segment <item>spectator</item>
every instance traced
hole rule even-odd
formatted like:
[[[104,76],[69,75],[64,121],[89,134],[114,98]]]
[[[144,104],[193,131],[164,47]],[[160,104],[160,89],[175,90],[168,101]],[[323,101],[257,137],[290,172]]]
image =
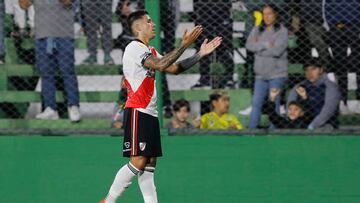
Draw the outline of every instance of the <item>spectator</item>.
[[[36,65],[39,70],[41,78],[41,87],[45,110],[36,116],[37,119],[59,119],[55,95],[56,92],[54,76],[56,67],[58,66],[63,80],[67,96],[68,96],[68,111],[70,120],[74,122],[80,121],[79,98],[78,82],[75,74],[74,63],[74,13],[71,7],[71,0],[19,0],[22,9],[28,9],[33,3],[35,11],[35,43]]]
[[[104,52],[104,64],[109,65],[113,65],[114,61],[111,56],[112,46],[112,0],[82,0],[81,4],[83,17],[84,17],[85,31],[87,38],[87,45],[89,56],[82,62],[85,64],[92,64],[97,63],[97,50],[98,34],[100,30]]]
[[[5,41],[5,34],[4,30],[5,22],[4,24],[5,18],[5,5],[4,1],[0,1],[0,65],[5,63],[5,47],[4,45]]]
[[[311,115],[311,111],[309,111],[308,103],[308,100],[304,100],[299,102],[297,101],[293,101],[288,104],[288,109],[286,117],[281,116],[276,112],[275,107],[275,101],[277,96],[279,95],[280,91],[279,89],[273,88],[270,92],[270,101],[269,118],[270,122],[274,125],[275,128],[288,128],[286,129],[301,128],[306,129],[314,117]],[[299,88],[295,90],[298,92],[302,92],[304,88],[300,87]]]
[[[306,63],[312,57],[311,52],[311,48],[316,48],[320,59],[326,68],[329,64],[328,62],[330,57],[327,44],[325,40],[326,24],[324,20],[324,4],[325,0],[294,0],[295,3],[293,5],[299,8],[298,13],[295,18],[298,18],[298,28],[294,27],[293,31],[298,37],[298,45],[302,47],[298,53],[294,53],[294,57],[301,58],[297,61]]]
[[[171,129],[177,129],[184,128],[188,129],[193,128],[192,124],[190,124],[187,120],[189,116],[191,109],[190,110],[190,105],[188,101],[184,99],[180,99],[180,100],[175,101],[174,105],[173,103],[174,118],[172,121],[167,124],[166,128]]]
[[[115,12],[118,16],[120,20],[123,29],[121,34],[114,40],[114,47],[117,48],[124,50],[128,43],[129,43],[135,39],[135,38],[131,33],[130,29],[127,25],[127,18],[130,14],[131,13],[140,9],[143,9],[144,6],[142,0],[120,0],[117,5],[116,8],[116,12]]]
[[[196,41],[196,44],[199,48],[205,37],[211,38],[221,34],[223,42],[216,52],[216,57],[219,62],[225,67],[223,79],[219,80],[220,84],[213,84],[217,88],[235,88],[235,83],[233,79],[234,67],[234,61],[232,39],[233,29],[233,25],[231,17],[232,0],[194,0],[194,12],[196,16],[195,24],[201,24],[204,28],[204,34],[200,36],[200,39]],[[200,78],[196,84],[191,87],[193,89],[210,89],[211,87],[210,65],[212,57],[208,57],[200,62]]]
[[[360,55],[360,5],[359,1],[351,0],[327,0],[325,6],[325,15],[330,29],[327,34],[332,53],[331,71],[335,72],[340,89],[342,100],[340,103],[340,112],[343,114],[347,114],[351,113],[348,107],[347,101],[348,89],[348,73],[355,72],[357,81],[357,99],[360,100],[360,61],[359,63]],[[356,113],[360,113],[360,103],[355,110]],[[351,50],[351,55],[348,54],[349,47]]]
[[[250,121],[249,128],[252,129],[257,128],[260,120],[262,107],[268,95],[269,89],[276,88],[282,90],[288,76],[288,61],[287,56],[288,32],[286,28],[277,21],[278,13],[277,7],[271,4],[264,5],[262,12],[263,14],[263,22],[258,26],[254,27],[249,36],[246,43],[246,48],[250,51],[255,53],[255,61],[254,65],[255,79],[254,90],[252,102],[252,108],[250,116]],[[279,113],[280,105],[280,96],[276,100],[276,112]]]
[[[329,80],[320,62],[315,60],[314,60],[304,65],[306,79],[295,86],[289,94],[287,107],[292,102],[302,102],[306,99],[309,106],[309,111],[313,113],[314,119],[309,123],[308,129],[329,128],[337,128],[338,126],[337,115],[338,117],[338,107],[340,100],[340,95],[337,84]]]
[[[201,120],[200,127],[202,129],[243,129],[242,125],[235,115],[231,114],[228,113],[230,105],[230,99],[227,93],[223,91],[216,91],[210,95],[210,100],[212,107],[212,111],[201,116]]]
[[[35,15],[33,6],[31,6],[26,10],[21,9],[19,3],[20,2],[15,0],[10,3],[12,3],[11,7],[13,8],[14,20],[16,26],[18,30],[18,35],[23,36],[29,36],[33,37],[34,33],[34,17]],[[27,26],[28,24],[29,32],[27,32],[27,31]],[[28,23],[26,23],[26,19],[28,19]]]

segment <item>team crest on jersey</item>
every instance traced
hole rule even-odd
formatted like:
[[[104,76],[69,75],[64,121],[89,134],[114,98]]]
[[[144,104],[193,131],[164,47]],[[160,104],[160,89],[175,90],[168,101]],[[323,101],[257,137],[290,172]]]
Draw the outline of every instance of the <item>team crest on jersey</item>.
[[[124,144],[125,148],[128,148],[126,149],[130,148],[130,142],[125,142]]]
[[[144,151],[146,147],[146,143],[144,142],[140,142],[139,145],[140,150],[143,151]]]

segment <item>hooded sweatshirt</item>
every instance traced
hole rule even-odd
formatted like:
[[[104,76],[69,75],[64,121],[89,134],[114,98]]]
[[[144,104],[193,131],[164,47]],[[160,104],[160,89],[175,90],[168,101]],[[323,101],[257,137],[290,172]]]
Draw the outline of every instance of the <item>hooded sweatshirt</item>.
[[[338,113],[338,106],[341,98],[339,90],[337,84],[329,80],[326,74],[323,74],[314,84],[307,80],[303,81],[294,87],[291,91],[288,98],[288,105],[292,101],[297,101],[301,102],[302,98],[297,94],[296,89],[301,86],[305,88],[308,96],[308,101],[309,111],[312,111],[314,113],[315,117],[310,124],[313,128],[320,128],[328,124],[332,125],[334,128],[338,128],[338,123],[337,119]]]
[[[254,70],[256,79],[270,79],[286,77],[288,76],[288,61],[287,57],[288,37],[288,30],[284,26],[280,26],[279,30],[275,30],[274,27],[269,30],[266,29],[262,32],[259,31],[259,26],[254,27],[249,36],[246,43],[246,47],[249,51],[254,52],[255,56]],[[273,46],[271,47],[271,43]]]

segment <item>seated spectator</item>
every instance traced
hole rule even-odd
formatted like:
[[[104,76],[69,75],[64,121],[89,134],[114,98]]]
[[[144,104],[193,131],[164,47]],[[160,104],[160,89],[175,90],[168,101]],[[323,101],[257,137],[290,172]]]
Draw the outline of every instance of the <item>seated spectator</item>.
[[[243,129],[242,125],[235,115],[231,114],[228,113],[230,105],[230,99],[227,93],[223,91],[216,91],[210,95],[210,100],[212,108],[212,111],[201,116],[201,120],[200,127],[202,129]]]
[[[188,101],[184,99],[179,99],[181,100],[178,100],[173,104],[174,118],[172,121],[167,124],[166,128],[170,129],[174,129],[187,128],[185,129],[193,128],[192,124],[190,124],[187,120],[189,116],[190,111],[191,111],[189,102]]]
[[[295,101],[300,102],[307,100],[309,107],[309,111],[314,113],[314,118],[308,126],[308,129],[329,128],[337,128],[338,126],[337,115],[338,117],[338,106],[341,98],[339,90],[337,84],[329,80],[321,65],[318,60],[313,60],[309,63],[304,65],[305,75],[306,79],[295,86],[290,93],[287,105],[289,108],[289,104]]]
[[[300,101],[293,101],[288,104],[288,109],[286,117],[284,117],[278,114],[275,109],[276,106],[275,101],[281,90],[274,88],[270,91],[269,121],[273,124],[275,128],[285,128],[289,129],[300,128],[304,128],[306,129],[314,117],[311,115],[311,111],[308,110],[308,100]],[[302,87],[298,87],[297,92],[300,92],[304,91]]]

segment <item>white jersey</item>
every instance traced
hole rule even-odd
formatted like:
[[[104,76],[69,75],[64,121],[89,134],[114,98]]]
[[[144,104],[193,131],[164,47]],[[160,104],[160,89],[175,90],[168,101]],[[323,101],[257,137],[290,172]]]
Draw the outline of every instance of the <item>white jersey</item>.
[[[144,67],[144,62],[148,57],[152,55],[157,56],[157,53],[155,49],[151,47],[148,47],[139,40],[135,40],[128,44],[125,49],[123,59],[123,71],[125,79],[124,82],[128,92],[127,102],[126,100],[125,108],[135,108],[139,111],[156,117],[158,116],[157,107],[157,95],[156,91],[155,70]]]

